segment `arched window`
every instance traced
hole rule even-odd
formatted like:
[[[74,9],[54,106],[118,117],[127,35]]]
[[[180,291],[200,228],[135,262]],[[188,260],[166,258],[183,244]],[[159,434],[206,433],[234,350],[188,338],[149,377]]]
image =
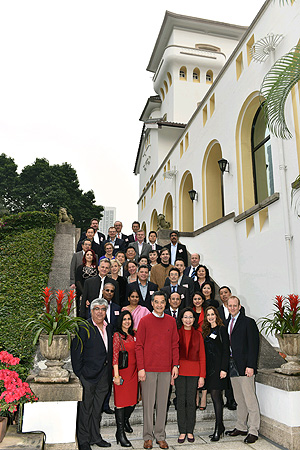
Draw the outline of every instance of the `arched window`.
[[[252,124],[251,141],[253,176],[254,185],[255,203],[259,203],[266,198],[274,193],[273,165],[269,130],[266,123],[263,110],[263,106],[260,106],[255,116]]]
[[[199,84],[200,80],[200,72],[199,68],[195,68],[193,71],[193,82],[198,82]]]
[[[160,90],[162,98],[163,101],[165,98],[164,90],[161,88]]]
[[[167,95],[168,92],[168,86],[166,81],[164,81],[165,91]]]
[[[208,84],[212,84],[213,82],[213,72],[210,70],[208,70],[206,74],[206,83]]]
[[[172,77],[170,73],[168,72],[167,71],[167,75],[170,87],[172,84]]]
[[[187,70],[185,66],[183,66],[180,68],[179,75],[180,80],[182,80],[186,81],[187,79]]]

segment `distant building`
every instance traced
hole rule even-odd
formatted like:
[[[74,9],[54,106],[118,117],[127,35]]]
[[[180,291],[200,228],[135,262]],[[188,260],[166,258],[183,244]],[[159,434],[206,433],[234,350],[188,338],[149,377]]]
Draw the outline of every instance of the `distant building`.
[[[114,225],[114,223],[116,219],[116,208],[114,207],[104,207],[103,216],[99,224],[99,231],[106,235],[107,237],[108,228]]]

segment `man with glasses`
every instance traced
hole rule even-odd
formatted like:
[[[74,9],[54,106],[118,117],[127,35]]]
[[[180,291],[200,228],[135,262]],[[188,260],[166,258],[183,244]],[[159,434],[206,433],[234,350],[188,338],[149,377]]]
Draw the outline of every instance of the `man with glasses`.
[[[91,302],[91,317],[88,321],[89,327],[89,331],[84,327],[80,327],[79,334],[81,341],[76,337],[73,339],[71,349],[71,358],[73,370],[75,374],[80,380],[83,387],[83,397],[82,401],[78,403],[76,433],[79,450],[91,450],[91,445],[96,445],[100,447],[109,447],[112,445],[103,439],[100,433],[100,429],[101,413],[104,400],[108,392],[112,376],[112,350],[113,346],[112,339],[113,330],[111,325],[106,323],[104,319],[106,315],[108,304],[106,300],[101,298],[97,298]]]
[[[119,286],[117,282],[111,278],[106,275],[109,273],[110,267],[110,261],[107,259],[102,259],[98,267],[99,276],[93,277],[86,280],[84,284],[84,288],[80,308],[80,316],[84,318],[89,318],[89,306],[92,301],[96,298],[101,298],[104,286],[108,282],[114,285],[115,289],[114,295],[111,301],[119,305]]]

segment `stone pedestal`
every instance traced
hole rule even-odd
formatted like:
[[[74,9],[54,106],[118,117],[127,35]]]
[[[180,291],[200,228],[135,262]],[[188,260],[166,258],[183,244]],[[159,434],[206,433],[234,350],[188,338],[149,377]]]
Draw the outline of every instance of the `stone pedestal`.
[[[24,411],[22,428],[22,432],[32,432],[38,430],[43,431],[46,436],[46,443],[50,444],[55,443],[68,443],[75,442],[77,402],[82,400],[82,386],[77,378],[71,378],[70,383],[38,383],[28,379],[29,384],[32,390],[39,398],[38,402],[32,404],[28,403],[24,405]]]
[[[273,369],[260,369],[256,377],[256,388],[261,414],[261,422],[260,433],[264,436],[285,447],[291,450],[300,450],[300,376],[289,376],[276,373]]]

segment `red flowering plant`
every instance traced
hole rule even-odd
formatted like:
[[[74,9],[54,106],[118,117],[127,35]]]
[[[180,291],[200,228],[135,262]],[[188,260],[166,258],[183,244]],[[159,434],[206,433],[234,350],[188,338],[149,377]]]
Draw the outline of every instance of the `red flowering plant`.
[[[296,334],[300,332],[300,299],[299,295],[289,294],[287,297],[280,295],[275,296],[275,300],[274,304],[275,308],[274,312],[265,317],[260,320],[261,325],[261,329],[265,331],[267,335],[270,334],[280,334],[281,336],[284,334]]]
[[[46,287],[43,291],[43,311],[36,316],[28,319],[25,329],[29,329],[34,333],[33,344],[36,344],[41,334],[49,335],[48,342],[49,347],[53,340],[53,335],[68,335],[69,348],[71,344],[72,336],[76,335],[81,343],[82,345],[81,339],[78,333],[80,326],[86,329],[89,337],[89,324],[85,319],[75,316],[75,308],[74,303],[75,295],[74,291],[70,291],[58,290],[53,293],[50,288]]]
[[[28,383],[22,381],[17,370],[19,370],[19,358],[15,357],[6,351],[1,351],[0,354],[0,416],[12,416],[17,411],[17,407],[28,402],[32,403],[38,401],[38,399],[31,390]]]

